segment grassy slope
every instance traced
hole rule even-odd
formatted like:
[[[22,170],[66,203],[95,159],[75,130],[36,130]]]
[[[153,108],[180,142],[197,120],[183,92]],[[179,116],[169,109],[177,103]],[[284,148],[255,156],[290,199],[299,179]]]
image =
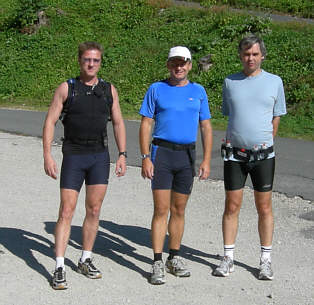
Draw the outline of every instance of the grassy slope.
[[[241,69],[236,52],[237,41],[248,29],[261,32],[268,49],[268,55],[264,65],[265,70],[280,75],[285,83],[289,115],[283,117],[279,134],[285,136],[301,137],[313,140],[313,60],[311,55],[313,46],[313,27],[293,25],[287,26],[272,24],[266,20],[220,12],[214,14],[208,11],[193,10],[184,8],[164,8],[147,6],[146,1],[122,1],[92,0],[82,2],[77,0],[65,1],[52,0],[46,11],[50,19],[50,26],[41,28],[37,34],[26,35],[10,28],[0,34],[0,105],[12,107],[23,104],[27,107],[46,109],[55,88],[60,82],[78,73],[76,50],[79,42],[87,40],[96,40],[103,44],[106,51],[104,57],[102,72],[100,76],[113,82],[119,91],[123,111],[126,116],[135,118],[145,92],[150,83],[167,76],[165,61],[169,47],[176,45],[187,45],[193,51],[194,65],[190,78],[204,85],[208,93],[214,118],[214,126],[224,128],[227,121],[220,115],[221,95],[221,84],[225,76]],[[213,65],[209,72],[199,72],[196,65],[198,58],[211,53]],[[9,1],[6,12],[7,19],[11,16],[15,2]]]

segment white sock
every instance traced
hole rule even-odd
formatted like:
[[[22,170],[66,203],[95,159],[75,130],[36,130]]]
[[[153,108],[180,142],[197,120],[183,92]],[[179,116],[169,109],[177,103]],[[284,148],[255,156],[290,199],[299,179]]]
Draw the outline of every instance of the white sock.
[[[57,268],[62,267],[64,271],[65,267],[64,262],[64,257],[56,257],[56,265],[55,269],[59,269]]]
[[[271,255],[272,249],[272,245],[268,246],[261,246],[261,260],[267,260],[271,261]]]
[[[90,251],[82,250],[82,255],[80,260],[82,261],[80,262],[85,262],[86,259],[91,258],[91,256],[92,252]]]
[[[235,246],[234,244],[232,245],[224,245],[224,256],[228,256],[231,260],[233,260],[234,254],[234,250]]]

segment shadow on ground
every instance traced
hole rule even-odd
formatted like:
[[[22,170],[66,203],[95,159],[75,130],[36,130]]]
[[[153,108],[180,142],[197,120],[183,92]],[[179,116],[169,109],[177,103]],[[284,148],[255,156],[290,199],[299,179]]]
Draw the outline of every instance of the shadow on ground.
[[[100,228],[95,243],[93,252],[106,257],[118,264],[138,273],[148,280],[150,273],[128,259],[130,257],[148,265],[145,269],[149,270],[152,263],[152,259],[139,253],[141,251],[124,240],[127,240],[139,246],[151,249],[151,237],[149,229],[137,226],[127,225],[122,225],[109,221],[102,221],[100,223]],[[40,274],[49,281],[51,280],[51,273],[34,257],[33,252],[38,252],[54,260],[54,244],[48,239],[38,234],[15,228],[0,227],[0,243],[9,251],[14,255],[25,261],[29,267]],[[191,261],[207,266],[213,271],[217,266],[221,257],[218,255],[209,254],[182,244],[181,248],[182,256]],[[81,251],[82,233],[82,228],[79,226],[72,226],[69,244],[69,246]],[[234,264],[245,269],[257,277],[258,269],[236,261]],[[55,222],[45,222],[45,229],[48,234],[54,234]],[[76,271],[77,262],[73,262],[69,259],[65,259],[65,265]],[[209,263],[209,259],[217,260],[217,264]],[[0,251],[0,255],[6,255],[6,251]],[[165,245],[169,241],[167,235]]]

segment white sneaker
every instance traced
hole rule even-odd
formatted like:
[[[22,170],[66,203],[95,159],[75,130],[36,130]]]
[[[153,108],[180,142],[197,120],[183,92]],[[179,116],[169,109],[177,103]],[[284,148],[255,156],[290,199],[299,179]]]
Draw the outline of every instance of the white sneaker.
[[[229,276],[230,273],[234,272],[234,265],[233,261],[230,257],[226,256],[224,256],[219,266],[214,270],[213,274],[216,276],[220,276],[225,277]]]

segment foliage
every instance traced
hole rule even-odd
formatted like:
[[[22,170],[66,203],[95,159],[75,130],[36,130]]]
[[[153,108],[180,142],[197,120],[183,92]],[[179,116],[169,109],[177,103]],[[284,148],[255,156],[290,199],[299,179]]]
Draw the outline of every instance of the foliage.
[[[279,12],[286,13],[302,17],[309,18],[314,18],[314,2],[311,0],[275,0],[277,1],[269,0],[186,0],[192,2],[196,2],[200,3],[203,7],[211,7],[214,5],[228,5],[232,7],[248,9],[256,9],[269,10],[275,12]]]
[[[29,107],[47,109],[54,90],[61,82],[79,73],[77,62],[77,45],[83,41],[92,40],[100,42],[105,48],[100,76],[114,84],[118,90],[124,115],[136,117],[144,94],[150,84],[168,76],[165,63],[169,48],[175,45],[186,45],[191,49],[193,57],[193,68],[190,74],[190,79],[203,85],[207,90],[215,125],[224,126],[226,121],[221,114],[221,86],[224,78],[229,74],[239,71],[241,67],[237,53],[237,44],[239,39],[248,32],[257,32],[265,41],[268,53],[263,66],[265,70],[280,75],[284,81],[289,115],[284,118],[285,134],[306,134],[313,138],[313,90],[314,86],[313,73],[314,68],[312,52],[313,40],[313,27],[294,24],[290,26],[274,25],[267,19],[231,13],[223,10],[215,13],[207,10],[197,10],[171,7],[166,0],[134,0],[130,1],[118,0],[71,0],[67,1],[57,0],[47,0],[42,4],[49,19],[49,26],[42,27],[32,35],[23,34],[12,26],[0,32],[0,105],[13,106],[20,102]],[[197,63],[200,58],[211,53],[212,67],[207,73],[198,70]],[[15,16],[20,7],[17,2],[10,0],[5,7],[6,17]]]
[[[38,17],[37,14],[38,12],[46,7],[43,1],[39,0],[19,0],[18,4],[16,4],[16,9],[11,11],[11,14],[6,15],[8,17],[3,20],[2,25],[0,23],[0,29],[7,30],[11,28],[22,29],[25,27],[30,26],[37,22]],[[9,8],[11,7],[7,7],[7,9]]]

